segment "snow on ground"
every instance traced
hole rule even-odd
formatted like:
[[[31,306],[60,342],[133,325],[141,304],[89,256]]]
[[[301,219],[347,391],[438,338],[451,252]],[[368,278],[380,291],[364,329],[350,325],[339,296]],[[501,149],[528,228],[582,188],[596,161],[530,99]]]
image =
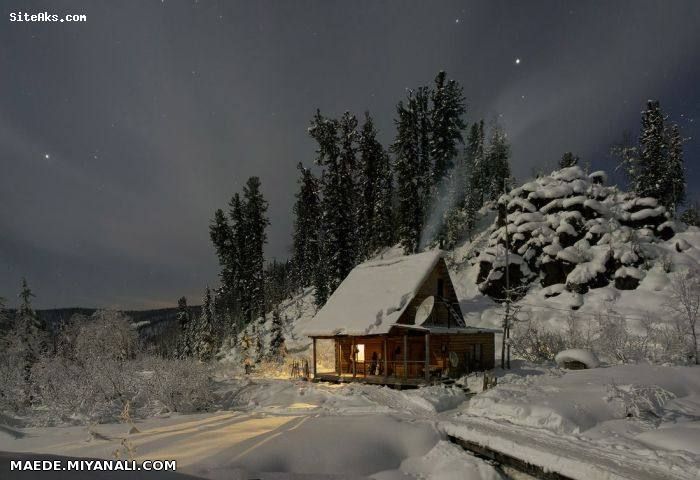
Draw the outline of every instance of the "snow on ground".
[[[654,479],[659,478],[698,478],[700,472],[700,367],[683,367],[640,365],[623,365],[583,370],[565,370],[516,362],[516,368],[499,378],[498,386],[475,396],[456,413],[450,413],[441,426],[449,434],[473,441],[577,479],[610,478]]]
[[[447,443],[436,425],[441,413],[462,403],[466,398],[460,389],[438,386],[418,390],[398,391],[382,387],[358,384],[334,385],[259,378],[220,379],[216,393],[219,411],[192,415],[169,415],[136,422],[137,431],[130,433],[130,426],[123,424],[37,428],[0,427],[0,451],[111,459],[115,458],[115,450],[128,459],[130,450],[135,459],[177,459],[178,473],[213,479],[270,479],[373,478],[380,480],[419,478],[446,480],[458,478],[491,480],[501,478],[492,466]],[[0,455],[0,467],[12,454]]]

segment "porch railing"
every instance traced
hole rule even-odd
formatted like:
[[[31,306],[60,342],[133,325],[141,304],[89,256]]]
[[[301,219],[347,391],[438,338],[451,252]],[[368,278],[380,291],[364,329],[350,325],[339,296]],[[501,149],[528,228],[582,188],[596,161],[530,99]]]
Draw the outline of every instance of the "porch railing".
[[[425,361],[404,361],[402,360],[386,362],[386,368],[387,372],[385,372],[385,362],[381,360],[377,361],[356,361],[354,371],[352,362],[341,362],[339,375],[348,374],[354,374],[359,377],[375,376],[385,376],[403,378],[425,378]],[[442,366],[430,364],[429,367],[431,376],[439,374],[442,370]]]

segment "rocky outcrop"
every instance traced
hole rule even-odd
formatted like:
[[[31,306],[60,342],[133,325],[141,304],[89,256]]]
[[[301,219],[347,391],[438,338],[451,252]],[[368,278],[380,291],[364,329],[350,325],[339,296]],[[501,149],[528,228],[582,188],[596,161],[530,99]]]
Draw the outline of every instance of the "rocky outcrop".
[[[654,243],[672,238],[681,227],[655,198],[641,198],[605,184],[606,174],[599,171],[587,176],[578,166],[559,170],[514,189],[498,201],[498,218],[487,246],[475,260],[480,264],[477,279],[481,292],[496,299],[506,298],[506,267],[512,297],[523,294],[532,283],[538,281],[543,287],[547,287],[546,297],[559,295],[564,289],[577,294],[585,294],[591,289],[612,285],[619,289],[635,289],[644,276],[643,265],[655,256]]]

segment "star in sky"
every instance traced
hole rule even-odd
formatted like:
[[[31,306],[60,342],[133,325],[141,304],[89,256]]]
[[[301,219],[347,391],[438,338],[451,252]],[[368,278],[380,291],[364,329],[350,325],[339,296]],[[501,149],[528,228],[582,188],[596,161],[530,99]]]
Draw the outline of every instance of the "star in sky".
[[[520,58],[516,58],[515,60],[515,64],[518,65],[521,63],[521,59]]]
[[[50,156],[47,152],[44,156],[44,158],[48,160],[49,158],[50,160]]]

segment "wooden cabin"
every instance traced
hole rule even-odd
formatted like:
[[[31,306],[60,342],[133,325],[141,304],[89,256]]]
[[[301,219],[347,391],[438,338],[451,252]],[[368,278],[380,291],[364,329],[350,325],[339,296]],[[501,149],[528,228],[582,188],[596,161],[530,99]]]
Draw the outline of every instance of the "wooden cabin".
[[[358,381],[399,386],[425,384],[445,377],[456,377],[472,371],[493,369],[495,357],[494,329],[466,326],[449,272],[440,251],[431,251],[423,253],[389,259],[366,262],[355,267],[305,328],[305,334],[313,339],[313,379],[327,381]],[[320,371],[317,362],[317,341],[321,339],[333,341],[335,358],[334,365],[325,365]]]

